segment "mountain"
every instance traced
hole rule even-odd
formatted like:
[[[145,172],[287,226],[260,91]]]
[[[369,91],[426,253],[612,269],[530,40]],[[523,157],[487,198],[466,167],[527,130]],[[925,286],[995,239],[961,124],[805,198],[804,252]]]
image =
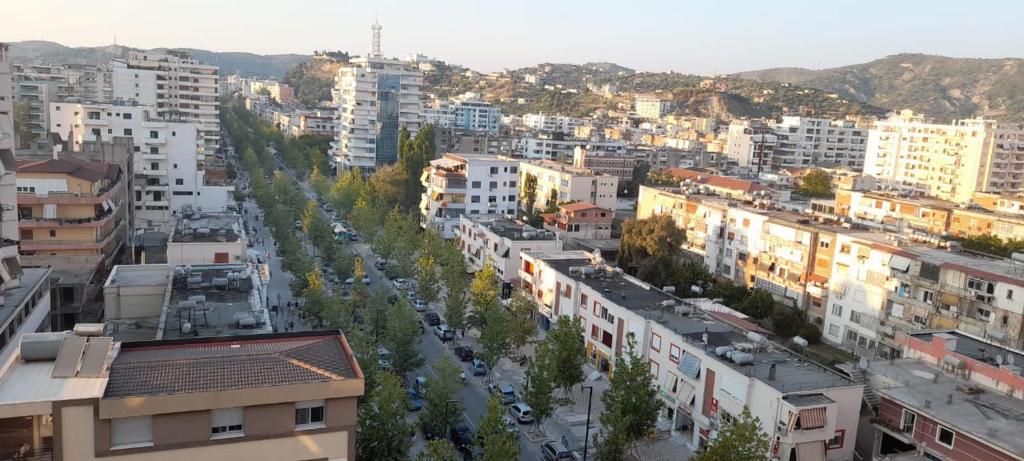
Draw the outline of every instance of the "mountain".
[[[779,68],[737,73],[731,76],[738,78],[800,85],[837,93],[840,97],[894,110],[910,108],[942,121],[958,118],[966,118],[978,115],[1013,122],[1024,122],[1024,59],[1011,58],[995,59],[954,58],[920,54],[898,54],[866,63],[820,70],[796,68]]]
[[[309,55],[289,54],[267,55],[239,52],[215,52],[206,50],[185,48],[184,50],[190,51],[194,58],[202,62],[220,66],[221,75],[238,73],[244,76],[254,76],[283,78],[288,71],[297,65],[310,59]],[[104,64],[114,58],[126,57],[129,51],[139,49],[116,45],[97,47],[68,47],[57,43],[45,41],[10,42],[10,50],[13,62],[18,63],[37,62]]]

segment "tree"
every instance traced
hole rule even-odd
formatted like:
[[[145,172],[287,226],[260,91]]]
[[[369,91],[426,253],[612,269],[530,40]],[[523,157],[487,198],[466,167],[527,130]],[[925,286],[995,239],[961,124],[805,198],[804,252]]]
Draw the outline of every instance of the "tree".
[[[511,345],[509,316],[507,311],[498,304],[494,304],[476,312],[481,320],[479,340],[481,347],[480,357],[489,369],[493,368],[500,359],[508,355]],[[493,375],[488,374],[488,379]]]
[[[657,392],[651,384],[650,365],[637,353],[635,340],[631,337],[627,341],[625,353],[616,357],[614,371],[609,380],[609,386],[602,395],[601,399],[605,406],[605,411],[600,418],[603,426],[604,435],[603,439],[608,440],[606,449],[615,448],[623,454],[654,428],[662,403],[656,396]],[[625,456],[615,456],[614,459],[621,459]],[[756,458],[739,458],[743,459],[758,459]]]
[[[13,123],[18,146],[20,148],[27,148],[33,144],[37,138],[33,133],[30,124],[31,100],[24,98],[13,105]],[[57,133],[63,136],[68,134],[69,132]]]
[[[424,394],[423,399],[425,404],[423,412],[420,417],[420,421],[425,433],[438,434],[446,434],[447,429],[458,422],[464,410],[462,403],[455,400],[458,392],[462,385],[459,376],[460,370],[445,353],[441,358],[433,363],[432,367],[435,372],[436,378],[430,381]]]
[[[448,439],[438,439],[428,441],[426,445],[426,452],[421,452],[417,459],[420,461],[463,461],[463,456],[453,444]]]
[[[734,418],[725,423],[715,439],[710,442],[706,449],[695,457],[693,461],[769,460],[770,455],[770,438],[761,428],[761,421],[757,418],[752,416],[748,408],[744,407],[743,411],[738,418]]]
[[[551,189],[548,198],[545,203],[545,213],[555,213],[558,209],[558,191],[555,189]]]
[[[800,195],[807,197],[817,198],[824,197],[833,197],[833,188],[831,176],[823,170],[819,169],[812,169],[803,175],[800,179],[796,191]]]
[[[529,362],[525,371],[526,381],[526,386],[523,392],[523,400],[532,410],[538,432],[543,432],[543,421],[553,414],[554,367],[551,346],[547,341],[538,342],[534,356]]]
[[[552,374],[553,381],[556,387],[561,389],[564,397],[570,398],[572,387],[583,382],[584,376],[583,368],[585,352],[584,344],[581,340],[583,329],[578,316],[558,316],[554,327],[548,333],[545,339],[550,344],[551,350]]]
[[[498,304],[499,292],[497,273],[490,260],[488,260],[483,264],[483,268],[475,274],[469,288],[469,296],[472,306],[476,309],[481,312],[490,307]]]
[[[415,312],[403,298],[387,308],[387,321],[385,345],[391,353],[391,364],[395,374],[403,377],[409,372],[423,365],[424,359],[419,350],[420,335],[418,317]]]
[[[313,164],[311,172],[309,176],[309,183],[318,196],[325,197],[330,193],[330,185],[327,179],[322,174],[319,165]]]
[[[417,280],[418,282],[416,292],[417,298],[430,304],[438,299],[438,292],[439,278],[434,258],[427,256],[421,256],[418,261],[417,266]]]
[[[508,317],[508,333],[510,345],[514,352],[518,352],[537,332],[537,324],[533,317],[535,310],[535,305],[531,299],[522,291],[516,291],[509,300],[507,305]]]
[[[479,424],[477,439],[483,449],[483,461],[505,461],[519,459],[519,446],[517,438],[509,431],[503,419],[504,409],[499,396],[495,394],[490,397],[487,404],[487,411]]]
[[[764,319],[769,317],[774,313],[775,301],[771,293],[764,289],[760,288],[756,288],[751,290],[748,297],[739,305],[738,309],[742,312],[756,319]]]
[[[692,292],[692,287],[699,287],[702,293],[712,284],[712,277],[703,262],[699,262],[687,260],[676,260],[671,263],[671,278],[667,284],[675,287],[677,294],[684,297],[689,296]]]
[[[449,326],[455,330],[462,330],[464,335],[467,324],[467,311],[468,307],[466,271],[466,266],[465,261],[460,254],[458,260],[445,265],[442,269],[442,277],[444,281],[446,292],[445,304],[446,310],[446,315]]]
[[[646,219],[638,220],[627,219],[623,224],[618,260],[619,266],[625,268],[636,276],[657,286],[664,286],[670,284],[673,272],[664,270],[668,267],[672,267],[682,254],[681,246],[686,240],[684,231],[676,226],[670,215],[657,215]]]
[[[722,303],[727,306],[739,309],[739,305],[750,295],[750,291],[747,287],[734,285],[732,281],[728,280],[723,280],[715,283],[704,295],[709,298],[716,299],[722,299]]]
[[[356,441],[357,456],[361,459],[384,460],[398,461],[407,459],[408,452],[412,445],[410,434],[414,431],[406,419],[407,395],[398,378],[390,373],[384,373],[379,376],[378,385],[359,406],[359,417]]]
[[[525,173],[523,179],[520,197],[521,197],[521,205],[528,216],[533,216],[535,213],[535,206],[537,198],[537,186],[538,182],[536,176],[530,173]]]
[[[320,212],[319,208],[314,200],[308,200],[302,213],[301,220],[303,231],[312,239],[318,226],[324,224],[323,219],[324,219]]]
[[[334,206],[346,214],[355,207],[356,203],[366,186],[365,180],[362,175],[358,170],[352,169],[341,173],[330,190],[329,197]]]

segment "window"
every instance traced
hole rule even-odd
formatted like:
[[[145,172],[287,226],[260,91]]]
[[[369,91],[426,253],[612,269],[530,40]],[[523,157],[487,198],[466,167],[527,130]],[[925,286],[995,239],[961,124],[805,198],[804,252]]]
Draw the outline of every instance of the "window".
[[[598,340],[599,333],[599,329],[596,325],[592,325],[591,332],[591,338],[596,340],[597,338]]]
[[[149,132],[149,136],[151,139],[155,139],[158,138],[158,131],[152,130]]]
[[[130,136],[133,134],[133,130],[129,128],[124,128],[123,130],[123,134],[126,136]]]
[[[660,352],[661,346],[661,342],[662,338],[657,333],[652,333],[651,342],[651,349],[656,352]]]
[[[471,186],[472,188],[477,189],[481,188],[481,181],[472,181]]]
[[[296,429],[307,429],[325,427],[325,421],[324,400],[309,401],[297,402],[295,412],[295,421]]]
[[[492,175],[500,173],[498,167],[490,167],[489,171]]]
[[[660,365],[656,362],[654,360],[650,360],[650,371],[651,375],[654,380],[657,380],[660,372]]]
[[[669,354],[669,358],[671,362],[678,364],[680,360],[681,354],[681,350],[678,346],[674,344],[670,344]]]
[[[175,185],[183,185],[183,179],[181,178],[176,178],[175,181]]]
[[[55,238],[56,236],[56,231],[51,229],[50,231],[49,229],[49,235],[51,238]]]
[[[900,428],[903,433],[912,433],[915,427],[916,419],[916,413],[904,409],[902,411]]]
[[[480,196],[474,195],[472,196],[471,197],[471,203],[480,203]]]
[[[244,412],[244,408],[227,408],[225,409],[216,409],[211,411],[211,438],[224,438],[244,435],[243,430]]]
[[[828,334],[831,336],[837,336],[839,333],[839,326],[835,324],[830,324],[828,330]]]
[[[140,416],[138,417],[116,418],[111,421],[110,434],[110,441],[111,449],[119,449],[152,446],[152,416]]]
[[[936,441],[940,444],[949,448],[953,447],[955,439],[955,433],[947,428],[938,425],[935,437]]]
[[[1008,300],[1012,300],[1013,298],[1013,291],[1012,289],[1008,289],[1007,291],[1006,298]]]
[[[831,450],[840,449],[843,447],[845,439],[845,428],[837,430],[832,438],[826,441],[826,450]]]
[[[581,293],[580,296],[580,305],[584,307],[588,304],[588,298],[586,294]]]
[[[842,305],[838,304],[833,304],[832,309],[832,315],[838,317],[842,318],[842,309],[843,311]]]
[[[132,118],[132,114],[130,113],[124,113],[123,112],[122,117],[124,120],[131,120]]]

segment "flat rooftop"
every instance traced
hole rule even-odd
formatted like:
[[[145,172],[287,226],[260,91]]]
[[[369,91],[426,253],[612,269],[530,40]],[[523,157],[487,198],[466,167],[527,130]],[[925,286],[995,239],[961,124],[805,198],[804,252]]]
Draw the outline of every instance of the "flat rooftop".
[[[555,240],[555,233],[550,231],[536,228],[520,221],[512,220],[500,215],[467,215],[465,218],[476,224],[483,226],[491,232],[502,238],[506,238],[514,241]]]
[[[642,317],[657,322],[679,335],[686,341],[714,357],[714,347],[751,343],[746,331],[718,320],[696,309],[694,304],[666,293],[643,282],[614,270],[600,269],[590,265],[588,260],[584,265],[593,268],[592,274],[569,269],[581,265],[574,259],[543,259],[554,269],[604,294],[608,299]],[[849,378],[820,364],[808,360],[777,344],[759,345],[753,353],[755,357],[753,364],[739,365],[724,359],[719,361],[746,375],[757,379],[784,393],[855,385]],[[776,365],[775,379],[769,379],[771,365]],[[673,301],[673,306],[662,305],[666,301]],[[708,339],[706,345],[703,340],[706,332]]]
[[[6,290],[3,293],[4,301],[0,308],[0,323],[5,322],[27,298],[37,291],[37,287],[44,278],[49,276],[51,270],[47,268],[24,268],[21,278],[21,282],[19,287]]]
[[[1020,428],[1024,423],[1024,402],[988,388],[977,394],[968,394],[962,391],[965,381],[944,374],[937,368],[915,359],[900,359],[893,361],[870,361],[868,377],[872,388],[881,395],[960,432],[965,433],[1012,453],[1024,453],[1024,437],[1020,436]]]
[[[587,168],[579,167],[569,164],[562,163],[550,160],[532,160],[525,163],[555,171],[572,174],[578,176],[597,176],[598,174]]]
[[[1024,354],[1013,350],[979,340],[956,331],[922,332],[918,333],[910,332],[905,333],[909,336],[930,344],[934,335],[946,335],[954,337],[956,341],[955,352],[975,360],[997,367],[1001,365],[996,357],[1001,356],[1004,363],[1008,363],[1008,358],[1013,357],[1013,363],[1024,367]]]
[[[174,230],[170,240],[171,243],[186,243],[195,242],[199,243],[220,242],[235,242],[244,237],[244,233],[241,216],[235,213],[194,213],[190,215],[182,215],[175,224]]]
[[[111,287],[133,287],[159,285],[163,285],[167,283],[167,278],[173,273],[173,269],[169,266],[164,264],[146,264],[142,265],[115,265],[104,286]]]
[[[918,259],[940,265],[954,265],[958,268],[974,274],[988,274],[1003,277],[1006,281],[1024,286],[1024,263],[1014,261],[1009,259],[992,257],[986,257],[973,253],[954,251],[918,245],[903,248],[909,251],[921,255]]]
[[[103,398],[119,398],[204,392],[359,379],[363,377],[340,331],[330,331],[281,333],[243,337],[216,337],[123,343],[117,356],[110,365],[108,381]]]

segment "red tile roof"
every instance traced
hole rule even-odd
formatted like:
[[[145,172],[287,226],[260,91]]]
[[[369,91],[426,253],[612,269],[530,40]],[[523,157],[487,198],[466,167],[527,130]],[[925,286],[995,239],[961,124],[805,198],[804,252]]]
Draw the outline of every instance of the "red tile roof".
[[[65,174],[88,181],[95,182],[104,179],[116,181],[119,175],[119,167],[114,164],[83,160],[73,157],[67,156],[56,159],[49,159],[25,163],[18,166],[18,172],[31,173],[52,173]]]
[[[574,212],[593,209],[604,209],[588,202],[575,202],[573,203],[559,205],[559,208],[564,211],[570,212]]]
[[[712,175],[689,169],[673,167],[666,170],[669,174],[679,179],[689,179],[696,182],[714,187],[726,189],[737,190],[747,193],[769,189],[766,187],[751,181],[722,176]]]

